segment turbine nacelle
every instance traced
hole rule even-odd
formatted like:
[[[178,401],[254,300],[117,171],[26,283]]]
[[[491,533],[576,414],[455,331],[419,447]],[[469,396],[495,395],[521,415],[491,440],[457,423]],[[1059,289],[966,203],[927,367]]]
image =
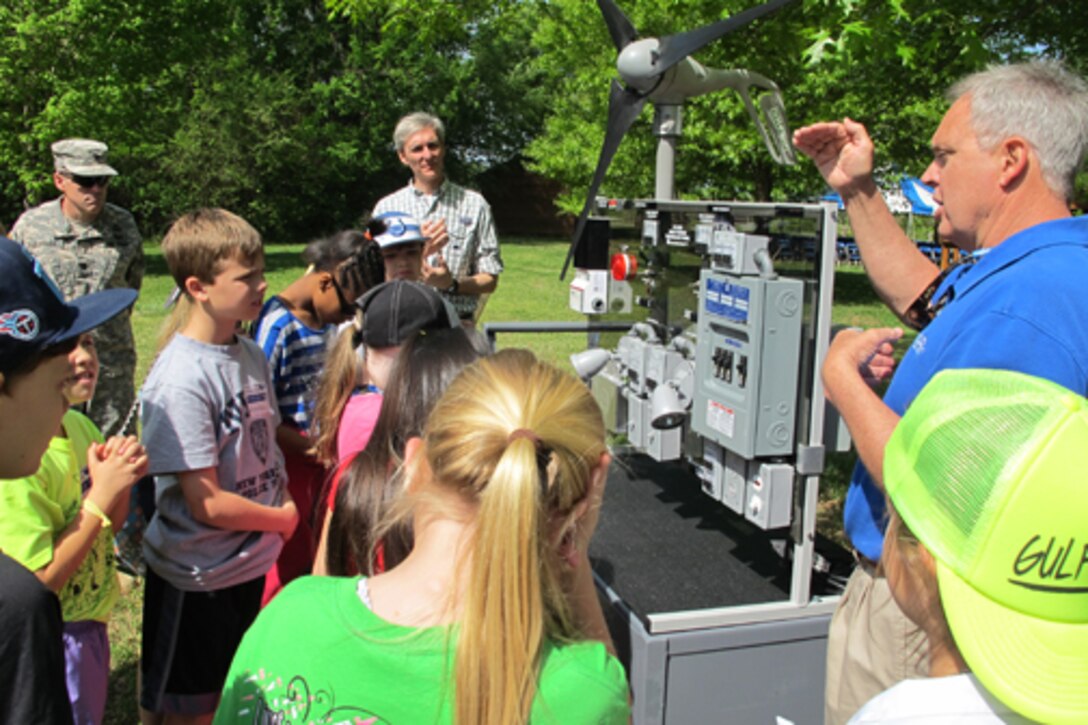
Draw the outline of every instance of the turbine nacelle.
[[[652,102],[679,105],[687,98],[719,90],[730,85],[715,85],[711,78],[712,72],[689,56],[662,73],[658,68],[660,41],[655,38],[647,38],[630,43],[621,51],[616,64],[618,73],[628,87],[639,92]]]
[[[650,93],[662,79],[663,74],[659,67],[660,51],[660,41],[656,38],[646,38],[631,42],[622,48],[617,58],[616,65],[619,75],[629,87],[637,90],[642,93]]]

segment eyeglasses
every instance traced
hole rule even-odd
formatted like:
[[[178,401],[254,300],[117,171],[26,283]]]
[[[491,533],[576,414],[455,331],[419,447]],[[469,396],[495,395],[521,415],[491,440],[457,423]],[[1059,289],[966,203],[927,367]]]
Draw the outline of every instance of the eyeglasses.
[[[418,153],[426,149],[430,151],[435,152],[441,148],[441,144],[435,140],[430,142],[411,146],[408,150],[414,153]]]
[[[67,177],[81,188],[92,188],[96,186],[104,188],[109,184],[111,176],[84,176],[72,174]]]
[[[356,308],[355,305],[348,300],[337,278],[335,273],[330,277],[337,296],[341,311],[345,316],[350,317],[354,316]]]

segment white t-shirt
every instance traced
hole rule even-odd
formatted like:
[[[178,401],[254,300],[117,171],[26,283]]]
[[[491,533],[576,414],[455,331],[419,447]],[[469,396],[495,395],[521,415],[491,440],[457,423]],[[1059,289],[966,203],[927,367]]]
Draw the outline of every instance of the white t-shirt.
[[[1019,724],[1034,722],[1009,709],[986,690],[971,673],[950,676],[902,681],[870,700],[850,720],[848,725],[867,725],[871,723],[925,723],[929,725],[956,725],[961,723],[982,724],[1013,723]]]

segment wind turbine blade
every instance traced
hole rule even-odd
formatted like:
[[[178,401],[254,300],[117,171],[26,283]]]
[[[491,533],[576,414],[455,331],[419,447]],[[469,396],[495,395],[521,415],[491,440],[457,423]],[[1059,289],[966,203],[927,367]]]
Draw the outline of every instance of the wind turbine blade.
[[[608,123],[606,133],[594,175],[587,193],[585,204],[577,222],[572,242],[559,279],[564,279],[579,243],[593,201],[614,155],[626,133],[640,113],[646,101],[646,97],[623,87],[620,83],[613,79],[610,93]]]
[[[780,9],[795,0],[772,0],[764,4],[751,8],[728,18],[692,31],[667,36],[660,41],[659,56],[655,68],[658,73],[663,73],[685,58],[697,52],[710,43],[727,34],[757,19]]]
[[[784,165],[792,165],[797,163],[785,109],[780,93],[776,90],[775,92],[766,94],[760,98],[759,105],[765,124],[760,124],[760,130],[773,159],[778,163]]]
[[[614,44],[619,51],[637,38],[637,32],[633,25],[620,8],[611,0],[598,0],[598,4]]]

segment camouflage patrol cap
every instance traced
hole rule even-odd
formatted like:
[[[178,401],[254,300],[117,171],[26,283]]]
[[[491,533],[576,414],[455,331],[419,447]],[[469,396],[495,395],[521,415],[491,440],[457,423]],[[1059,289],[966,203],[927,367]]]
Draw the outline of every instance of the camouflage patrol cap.
[[[65,139],[55,142],[51,147],[54,158],[55,168],[57,172],[74,174],[87,177],[104,176],[116,176],[118,172],[106,163],[108,148],[106,144],[98,141],[86,139]]]

